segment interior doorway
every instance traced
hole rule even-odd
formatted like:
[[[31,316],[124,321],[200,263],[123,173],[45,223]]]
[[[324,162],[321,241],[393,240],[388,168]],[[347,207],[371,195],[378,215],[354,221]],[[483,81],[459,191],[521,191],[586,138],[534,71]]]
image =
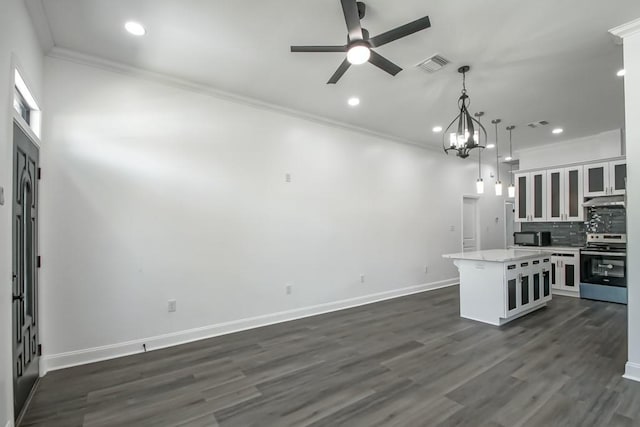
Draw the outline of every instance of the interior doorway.
[[[505,204],[505,248],[508,248],[514,246],[514,232],[519,230],[517,230],[515,211],[515,202],[511,201],[506,201]]]
[[[462,252],[468,252],[480,250],[480,241],[479,198],[475,196],[463,196],[462,221]]]
[[[39,150],[37,146],[20,125],[14,122],[13,129],[13,199],[12,266],[13,270],[12,291],[13,369],[14,403],[15,417],[19,417],[39,377],[39,360],[40,356],[38,302],[38,184]]]

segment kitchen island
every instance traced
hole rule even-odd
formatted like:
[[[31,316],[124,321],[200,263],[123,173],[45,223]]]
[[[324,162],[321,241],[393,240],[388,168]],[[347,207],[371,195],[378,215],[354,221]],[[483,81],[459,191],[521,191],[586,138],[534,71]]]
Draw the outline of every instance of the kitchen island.
[[[469,252],[443,255],[444,258],[452,259],[459,270],[460,278],[460,313],[461,317],[499,326],[545,306],[551,299],[550,266],[551,252],[513,249],[500,249]]]

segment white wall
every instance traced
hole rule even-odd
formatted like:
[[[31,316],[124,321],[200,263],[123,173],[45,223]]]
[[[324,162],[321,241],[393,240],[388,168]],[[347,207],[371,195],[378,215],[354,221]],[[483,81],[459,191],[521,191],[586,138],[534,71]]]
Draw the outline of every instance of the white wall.
[[[13,136],[12,123],[12,105],[13,93],[12,58],[16,59],[36,96],[40,96],[42,80],[42,53],[22,0],[3,0],[0,9],[0,186],[4,187],[6,203],[0,207],[0,411],[0,426],[4,426],[7,422],[13,422],[12,368],[11,289],[11,273],[12,209],[11,205],[12,193],[11,185],[13,164],[12,159]]]
[[[621,132],[619,129],[609,131],[582,138],[564,141],[527,149],[518,150],[516,154],[519,161],[519,170],[525,170],[554,167],[569,164],[585,162],[620,156],[624,154]]]
[[[625,376],[640,381],[640,264],[636,261],[640,259],[640,193],[637,189],[640,185],[640,36],[640,19],[633,27],[626,30],[628,36],[624,38],[625,96],[625,102],[627,150],[627,210],[628,264],[627,270],[628,276],[628,332],[629,360],[627,364]]]
[[[441,253],[459,252],[462,193],[474,194],[477,163],[428,150],[238,102],[225,100],[148,80],[48,57],[45,64],[45,145],[40,155],[45,177],[41,186],[41,243],[44,262],[42,277],[44,350],[49,368],[138,351],[143,341],[159,346],[339,306],[335,301],[363,302],[367,295],[388,296],[419,289],[422,284],[450,283],[458,274],[452,263],[441,259]],[[491,196],[481,204],[485,246],[503,244],[503,199]],[[167,313],[167,300],[177,298],[177,313]],[[293,294],[285,295],[286,283],[293,284]],[[291,173],[292,182],[285,183],[285,173]]]

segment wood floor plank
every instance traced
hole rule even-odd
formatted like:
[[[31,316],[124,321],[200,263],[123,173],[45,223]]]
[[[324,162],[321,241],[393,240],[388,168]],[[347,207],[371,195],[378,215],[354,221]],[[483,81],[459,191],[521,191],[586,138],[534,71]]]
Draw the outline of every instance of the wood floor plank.
[[[626,341],[627,319],[626,306],[555,296],[548,307],[499,328],[460,318],[457,286],[355,308],[264,327],[113,360],[52,372],[43,378],[22,423],[22,427],[128,426],[181,427],[254,426],[481,426],[494,427],[581,426],[640,426],[640,384],[622,378],[627,349]]]

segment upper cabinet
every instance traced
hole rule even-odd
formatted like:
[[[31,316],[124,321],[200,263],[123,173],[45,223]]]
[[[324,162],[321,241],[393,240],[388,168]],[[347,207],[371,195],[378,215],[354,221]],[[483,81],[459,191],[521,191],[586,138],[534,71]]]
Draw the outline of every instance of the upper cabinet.
[[[546,171],[535,171],[537,172],[522,173],[514,175],[516,186],[516,222],[540,222],[547,221],[547,175]]]
[[[547,170],[547,219],[549,221],[584,221],[584,209],[582,208],[583,196],[583,166],[575,166],[563,168]]]
[[[515,173],[516,195],[515,205],[516,215],[516,222],[568,222],[572,221],[579,222],[584,221],[585,211],[583,204],[585,198],[614,195],[624,195],[626,190],[626,159],[618,159],[596,163],[580,164],[544,170]]]
[[[584,165],[584,197],[591,197],[613,195],[621,195],[625,194],[626,188],[626,159],[606,162]]]

